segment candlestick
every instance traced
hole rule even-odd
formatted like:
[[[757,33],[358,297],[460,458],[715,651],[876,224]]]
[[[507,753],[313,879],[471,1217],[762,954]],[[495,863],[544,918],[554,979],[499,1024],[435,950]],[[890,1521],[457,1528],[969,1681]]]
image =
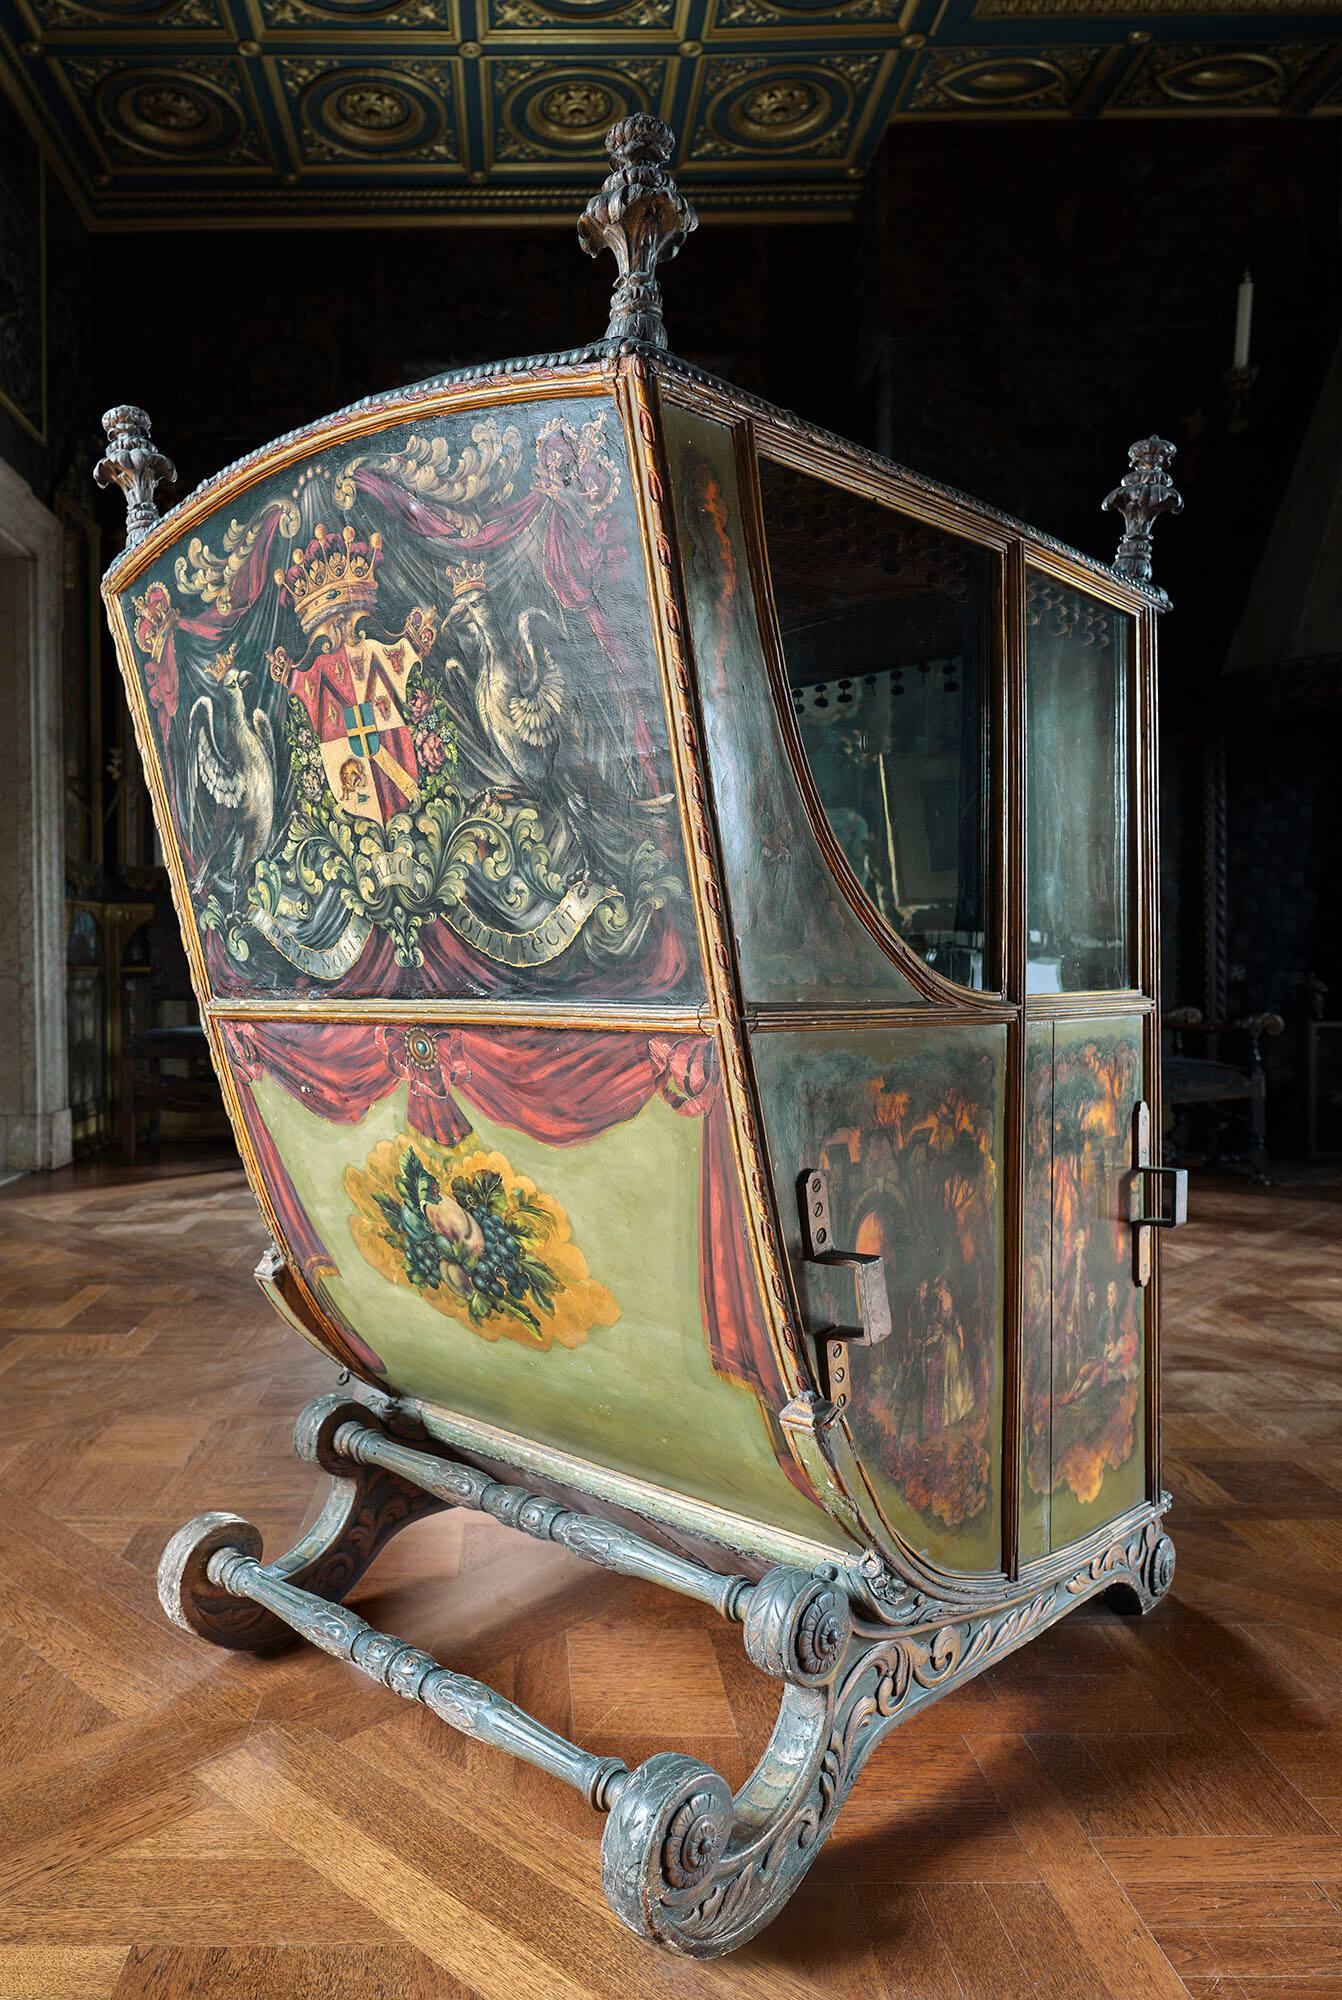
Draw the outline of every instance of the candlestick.
[[[1236,372],[1244,372],[1248,370],[1254,287],[1251,275],[1246,270],[1238,288],[1232,368]]]

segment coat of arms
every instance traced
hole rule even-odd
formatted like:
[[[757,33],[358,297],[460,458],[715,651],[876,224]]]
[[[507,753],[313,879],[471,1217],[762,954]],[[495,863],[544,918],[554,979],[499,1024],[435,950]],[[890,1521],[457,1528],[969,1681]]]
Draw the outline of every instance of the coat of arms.
[[[581,968],[656,953],[655,987],[666,992],[682,975],[687,953],[665,934],[684,884],[655,663],[638,638],[647,603],[617,513],[623,475],[600,414],[576,424],[538,408],[527,484],[522,429],[494,418],[449,420],[332,468],[318,462],[245,521],[231,521],[215,549],[198,537],[175,563],[176,602],[165,580],[150,582],[143,619],[147,690],[159,709],[171,792],[185,809],[184,835],[201,922],[226,953],[214,976],[246,966],[249,985],[282,985],[293,971],[331,985],[348,979],[379,932],[402,968],[426,970],[422,984],[490,991],[541,967]]]

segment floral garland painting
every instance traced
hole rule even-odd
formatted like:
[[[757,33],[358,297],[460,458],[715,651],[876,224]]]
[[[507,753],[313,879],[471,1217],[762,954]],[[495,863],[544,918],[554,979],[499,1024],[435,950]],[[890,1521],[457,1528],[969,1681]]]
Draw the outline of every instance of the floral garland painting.
[[[364,1258],[393,1283],[408,1287],[435,1309],[491,1342],[504,1337],[532,1349],[580,1346],[594,1326],[613,1325],[620,1311],[612,1292],[593,1278],[560,1204],[513,1168],[503,1154],[486,1151],[472,1138],[451,1151],[405,1134],[377,1145],[363,1168],[347,1168],[344,1188],[354,1206],[350,1230]]]
[[[573,399],[431,418],[363,440],[361,449],[316,457],[243,497],[245,514],[219,513],[155,565],[126,606],[131,640],[157,734],[164,783],[215,990],[488,995],[590,990],[615,998],[688,998],[700,991],[666,727],[622,438],[611,408]]]

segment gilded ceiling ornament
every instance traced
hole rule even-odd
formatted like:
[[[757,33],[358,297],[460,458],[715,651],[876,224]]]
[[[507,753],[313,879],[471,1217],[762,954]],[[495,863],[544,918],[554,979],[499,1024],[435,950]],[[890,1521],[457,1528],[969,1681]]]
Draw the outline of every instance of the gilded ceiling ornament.
[[[265,27],[295,28],[339,21],[373,29],[388,27],[433,27],[449,35],[457,33],[452,0],[389,0],[389,4],[372,9],[353,0],[260,0]]]
[[[787,152],[794,157],[847,158],[857,114],[877,78],[881,59],[873,55],[832,54],[792,65],[775,56],[730,56],[709,61],[705,73],[706,109],[686,153],[693,160],[736,159],[754,152]]]
[[[552,32],[562,27],[590,29],[599,22],[603,29],[672,32],[680,0],[611,0],[523,0],[488,0],[489,27],[495,31],[546,30]]]
[[[578,150],[598,155],[606,129],[621,119],[650,109],[664,94],[669,65],[667,57],[631,57],[609,65],[524,57],[490,64],[491,97],[495,108],[494,152],[498,161],[555,164]]]
[[[602,84],[588,80],[578,79],[557,86],[543,94],[536,106],[535,123],[558,128],[566,133],[593,131],[608,124],[617,108],[612,92]]]
[[[178,88],[159,84],[143,88],[133,94],[134,109],[138,120],[152,129],[159,129],[170,134],[195,131],[207,122],[208,114],[199,99]]]
[[[376,160],[389,165],[416,162],[458,164],[460,156],[453,112],[457,99],[457,73],[453,62],[405,60],[396,67],[353,71],[347,59],[332,56],[286,57],[277,65],[285,93],[296,105],[295,125],[305,162],[313,164]]]
[[[43,29],[85,30],[100,23],[109,23],[121,27],[129,21],[180,28],[198,27],[219,28],[218,8],[208,0],[162,0],[162,4],[146,7],[140,0],[79,0],[31,0],[32,12]]]
[[[744,28],[757,27],[777,30],[790,24],[856,26],[876,22],[903,25],[914,13],[914,0],[832,0],[830,5],[815,6],[810,0],[720,0],[715,22],[719,27]]]
[[[1070,109],[1106,52],[1100,48],[1074,45],[1031,50],[991,48],[929,49],[921,56],[904,109],[915,113],[960,112],[966,107],[1028,111]]]
[[[260,132],[251,125],[249,112],[242,100],[239,65],[229,60],[205,60],[193,55],[179,64],[127,65],[116,57],[71,58],[63,64],[65,75],[109,154],[141,163],[146,157],[171,164],[175,171],[186,160],[232,165],[261,164],[268,158]]]
[[[340,93],[337,103],[340,114],[346,122],[376,132],[392,131],[405,124],[411,115],[407,102],[402,96],[384,87],[364,84],[352,86]]]
[[[1184,110],[1201,106],[1210,109],[1242,105],[1258,107],[1278,106],[1319,61],[1322,52],[1317,45],[1298,43],[1239,49],[1222,45],[1151,44],[1147,48],[1140,66],[1123,84],[1113,102],[1124,108]]]
[[[599,192],[590,199],[578,222],[579,241],[586,252],[595,257],[606,247],[616,257],[618,272],[606,337],[613,340],[633,339],[661,348],[669,344],[662,314],[662,293],[655,274],[659,260],[673,258],[699,223],[694,207],[679,191],[668,168],[675,149],[675,136],[661,120],[640,112],[611,127],[606,143],[613,169]]]

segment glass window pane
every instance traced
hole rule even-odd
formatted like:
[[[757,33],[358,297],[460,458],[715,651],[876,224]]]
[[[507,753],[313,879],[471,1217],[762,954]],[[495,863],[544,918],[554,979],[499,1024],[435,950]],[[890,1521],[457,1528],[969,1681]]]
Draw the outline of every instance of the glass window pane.
[[[1028,947],[1027,990],[1034,993],[1125,988],[1132,984],[1130,937],[1128,687],[1131,622],[1127,614],[1042,574],[1030,573],[1027,586],[1027,769],[1028,803],[1027,898]]]
[[[993,553],[817,479],[762,459],[760,471],[768,555],[793,707],[810,772],[834,836],[869,900],[893,930],[936,971],[965,986],[983,987],[988,869],[988,688],[995,578]]]

